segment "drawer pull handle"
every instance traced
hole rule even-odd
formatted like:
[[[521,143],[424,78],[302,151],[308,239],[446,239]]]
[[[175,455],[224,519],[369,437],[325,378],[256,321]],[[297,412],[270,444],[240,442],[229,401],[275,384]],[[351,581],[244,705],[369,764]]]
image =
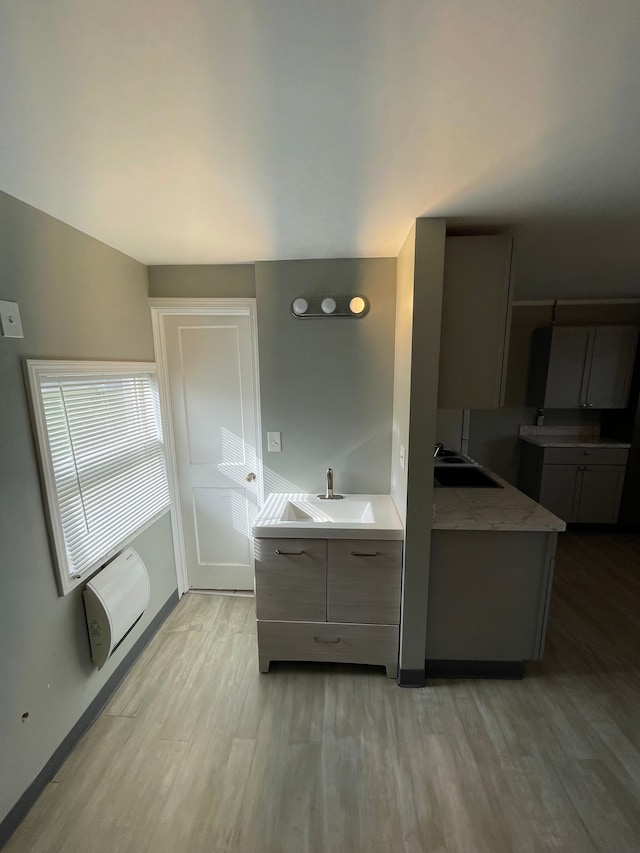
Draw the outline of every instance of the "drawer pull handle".
[[[305,554],[305,550],[301,550],[297,552],[286,552],[276,548],[275,552],[276,554],[286,556],[299,556]]]
[[[322,639],[318,636],[314,636],[314,642],[321,644],[337,644],[341,642],[341,638],[339,637],[336,639],[329,640],[327,639]]]
[[[375,557],[379,555],[379,552],[364,552],[350,551],[351,556],[368,557]]]

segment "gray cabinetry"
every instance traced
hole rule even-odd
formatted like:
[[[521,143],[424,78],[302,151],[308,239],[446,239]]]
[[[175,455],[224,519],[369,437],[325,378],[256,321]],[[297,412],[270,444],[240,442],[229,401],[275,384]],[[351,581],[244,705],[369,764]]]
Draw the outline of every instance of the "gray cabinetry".
[[[271,540],[256,540],[255,554],[256,566],[260,565],[260,572],[256,571],[256,609],[258,618],[271,620],[286,619],[316,621],[325,619],[326,582],[326,558],[327,544],[325,540],[309,539],[275,539]]]
[[[618,519],[622,491],[625,473],[625,466],[599,465],[593,465],[579,466],[576,481],[576,512],[575,521],[583,523],[604,523],[615,524]]]
[[[541,408],[586,408],[607,409],[624,408],[628,402],[639,329],[634,326],[552,326],[534,330],[528,399],[529,404]]]
[[[576,516],[576,488],[577,466],[572,464],[568,465],[542,465],[538,494],[532,496],[540,504],[566,522],[574,521]]]
[[[523,441],[521,456],[520,487],[523,491],[566,522],[589,523],[617,523],[628,452],[626,448],[543,448]]]
[[[432,534],[426,643],[426,657],[428,661],[517,661],[542,659],[543,653],[558,533],[519,531],[480,531],[434,530]]]
[[[362,663],[385,665],[388,677],[397,676],[402,560],[402,545],[400,541],[372,540],[271,539],[255,539],[256,603],[260,671],[267,673],[271,660],[300,660]]]
[[[503,405],[511,310],[511,268],[512,238],[502,235],[488,236],[451,236],[446,239],[444,271],[438,399],[438,408],[473,408],[478,409],[495,408]]]
[[[328,621],[381,624],[399,624],[400,608],[402,543],[398,541],[387,541],[329,540],[328,545],[327,578],[327,617]]]

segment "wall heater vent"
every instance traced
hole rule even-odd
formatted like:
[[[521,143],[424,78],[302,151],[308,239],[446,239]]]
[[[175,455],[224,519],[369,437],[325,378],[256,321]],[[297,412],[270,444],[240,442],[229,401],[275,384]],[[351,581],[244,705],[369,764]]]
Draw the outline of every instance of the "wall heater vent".
[[[93,663],[100,669],[140,618],[149,603],[150,595],[150,583],[146,568],[137,554],[132,548],[126,548],[89,581],[83,593]]]

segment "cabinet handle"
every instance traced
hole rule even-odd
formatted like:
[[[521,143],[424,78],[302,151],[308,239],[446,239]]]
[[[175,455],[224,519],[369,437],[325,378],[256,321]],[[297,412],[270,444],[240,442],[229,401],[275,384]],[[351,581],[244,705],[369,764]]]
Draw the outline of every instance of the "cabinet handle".
[[[275,553],[279,555],[290,556],[299,556],[305,554],[305,550],[301,550],[297,552],[290,552],[280,551],[282,550],[276,548]]]
[[[322,639],[318,636],[314,636],[314,642],[321,644],[337,644],[341,642],[341,638],[339,637],[336,639],[331,640],[327,639]]]
[[[584,455],[589,456],[587,455],[591,455],[591,451],[585,450],[584,453]]]
[[[379,555],[379,552],[362,552],[350,551],[351,556],[366,557],[375,557]]]

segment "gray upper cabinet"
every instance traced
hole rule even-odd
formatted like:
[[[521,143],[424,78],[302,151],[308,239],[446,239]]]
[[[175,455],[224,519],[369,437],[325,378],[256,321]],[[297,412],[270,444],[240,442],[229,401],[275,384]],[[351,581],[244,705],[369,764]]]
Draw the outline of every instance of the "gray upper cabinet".
[[[529,387],[528,404],[540,408],[583,408],[610,409],[625,408],[628,400],[639,330],[634,326],[549,326],[534,331]]]
[[[446,238],[439,375],[438,408],[470,408],[477,409],[496,408],[503,405],[506,377],[506,363],[511,312],[511,270],[512,238],[502,235],[492,236],[451,236]]]

